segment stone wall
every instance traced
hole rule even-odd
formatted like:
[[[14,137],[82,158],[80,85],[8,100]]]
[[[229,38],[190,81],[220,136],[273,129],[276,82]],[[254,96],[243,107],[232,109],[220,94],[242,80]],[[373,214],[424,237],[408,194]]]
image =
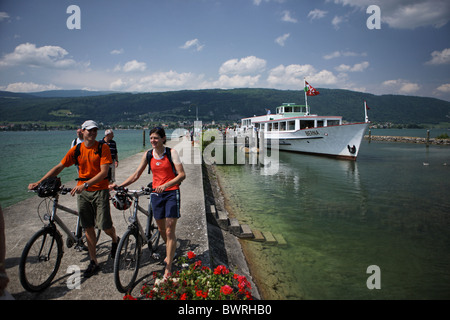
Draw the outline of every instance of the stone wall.
[[[440,145],[450,145],[450,139],[438,139],[432,138],[426,139],[428,138],[415,137],[393,136],[382,136],[366,135],[363,137],[367,140],[379,141],[392,142],[413,143],[427,144]]]

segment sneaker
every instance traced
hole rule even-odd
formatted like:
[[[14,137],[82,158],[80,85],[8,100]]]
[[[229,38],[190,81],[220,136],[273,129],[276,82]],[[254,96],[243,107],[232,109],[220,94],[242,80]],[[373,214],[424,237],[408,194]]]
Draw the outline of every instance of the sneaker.
[[[84,278],[88,278],[95,274],[100,270],[100,266],[97,264],[92,260],[91,261],[88,267],[85,271],[84,274]]]
[[[115,259],[115,257],[119,241],[120,241],[120,239],[117,235],[117,242],[115,243],[113,242],[112,244],[111,251],[110,255],[111,253],[111,258],[114,259]]]

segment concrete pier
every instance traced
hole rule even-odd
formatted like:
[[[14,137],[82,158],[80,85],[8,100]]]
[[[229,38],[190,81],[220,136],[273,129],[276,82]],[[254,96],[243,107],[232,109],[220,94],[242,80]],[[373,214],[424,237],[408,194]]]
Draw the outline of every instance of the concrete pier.
[[[82,273],[87,267],[89,263],[88,252],[79,252],[72,248],[67,248],[64,244],[64,254],[60,268],[51,286],[41,293],[29,293],[20,284],[18,268],[22,251],[26,243],[34,233],[41,229],[43,225],[37,214],[37,208],[43,199],[35,196],[19,203],[3,209],[5,217],[6,231],[6,270],[10,280],[7,289],[15,299],[22,300],[121,300],[124,296],[115,288],[113,272],[113,261],[110,257],[111,238],[102,232],[97,245],[97,256],[102,271],[88,279],[82,279],[81,289],[69,289],[66,282],[73,273],[69,267],[78,266]],[[183,164],[186,174],[186,178],[181,185],[181,217],[177,224],[177,257],[186,256],[188,251],[193,251],[204,265],[211,266],[216,257],[211,256],[211,252],[225,256],[227,262],[234,267],[238,266],[237,271],[251,279],[241,248],[237,239],[212,238],[206,217],[202,167],[199,161],[191,161]],[[144,283],[152,278],[153,272],[163,272],[164,268],[162,261],[165,256],[165,245],[161,238],[159,252],[161,256],[161,261],[152,260],[146,246],[144,249],[136,285],[132,292],[135,297],[139,297],[141,288]],[[140,153],[121,161],[119,166],[116,170],[116,179],[119,184],[136,170],[144,154]],[[128,211],[120,211],[111,206],[111,212],[117,235],[121,237],[128,227]],[[168,142],[168,146],[178,149],[191,150],[191,159],[200,159],[200,150],[196,147],[190,149],[190,141],[184,140],[179,142]],[[76,217],[59,210],[58,215],[67,225],[70,229],[75,228]],[[70,208],[76,210],[76,198],[69,195],[60,195],[60,204]],[[146,185],[152,180],[145,170],[139,180],[129,187],[129,189],[138,189]],[[66,187],[75,187],[75,181],[62,181]],[[142,196],[140,204],[144,207],[148,204],[148,200]],[[146,225],[143,214],[140,222]],[[259,296],[255,287],[255,297]],[[57,163],[49,165],[48,170]],[[24,185],[24,193],[28,186]],[[64,242],[67,237],[63,234]],[[211,244],[210,239],[215,239]]]

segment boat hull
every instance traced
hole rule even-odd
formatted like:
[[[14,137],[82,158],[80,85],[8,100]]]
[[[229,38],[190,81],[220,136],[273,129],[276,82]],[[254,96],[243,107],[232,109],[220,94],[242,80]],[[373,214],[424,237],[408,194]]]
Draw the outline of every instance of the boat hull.
[[[286,151],[313,154],[333,157],[341,159],[356,160],[359,152],[361,142],[369,123],[355,123],[353,124],[345,124],[336,126],[324,127],[320,127],[289,132],[266,132],[264,138],[268,140],[267,146],[271,148],[278,149],[282,151]],[[277,142],[272,140],[277,140]]]

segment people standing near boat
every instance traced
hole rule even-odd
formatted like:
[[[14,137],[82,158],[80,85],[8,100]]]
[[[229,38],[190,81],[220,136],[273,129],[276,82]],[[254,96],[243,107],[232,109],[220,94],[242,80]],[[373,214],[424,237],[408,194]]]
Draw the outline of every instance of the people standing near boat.
[[[150,130],[150,141],[153,148],[144,154],[137,170],[122,183],[120,185],[114,184],[110,185],[111,189],[117,186],[121,187],[125,187],[137,181],[147,166],[151,169],[153,175],[152,186],[155,191],[151,194],[150,203],[159,231],[166,245],[166,252],[164,277],[168,277],[172,270],[172,264],[176,248],[176,226],[177,222],[180,217],[180,184],[186,177],[183,166],[177,151],[171,148],[165,147],[166,139],[166,135],[164,129],[158,127]]]
[[[82,129],[80,128],[78,129],[77,130],[77,138],[74,139],[71,144],[71,148],[82,142],[83,142],[83,136]]]
[[[28,187],[31,190],[35,189],[42,182],[48,178],[53,177],[57,177],[65,168],[78,163],[79,165],[79,176],[77,185],[72,189],[71,194],[73,196],[77,195],[77,202],[81,225],[85,230],[90,260],[90,264],[83,274],[87,278],[100,271],[96,255],[96,240],[95,227],[99,228],[112,238],[111,258],[114,258],[119,238],[117,237],[110,213],[109,194],[109,183],[106,179],[108,172],[109,166],[112,162],[111,155],[109,147],[96,141],[98,126],[94,121],[88,120],[82,124],[81,128],[84,141],[70,149],[60,163],[55,166],[38,181],[34,183],[30,183]]]
[[[114,136],[114,133],[112,129],[106,129],[105,134],[104,138],[99,142],[101,143],[105,143],[109,146],[113,163],[110,165],[109,170],[108,176],[109,180],[111,183],[115,182],[115,170],[118,166],[119,165],[118,156],[118,151],[116,142],[113,140]]]

